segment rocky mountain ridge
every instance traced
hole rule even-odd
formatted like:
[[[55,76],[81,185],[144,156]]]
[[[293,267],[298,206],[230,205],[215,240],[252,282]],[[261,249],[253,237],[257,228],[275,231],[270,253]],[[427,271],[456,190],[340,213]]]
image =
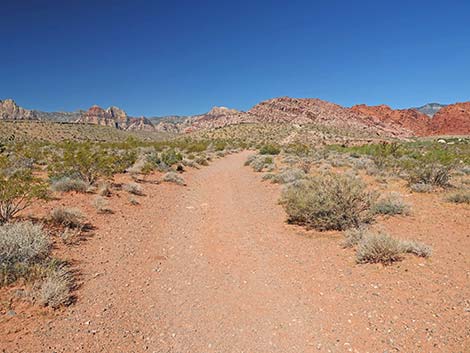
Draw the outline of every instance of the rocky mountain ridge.
[[[230,125],[259,123],[270,124],[316,125],[350,131],[358,132],[364,135],[387,137],[404,137],[449,134],[470,135],[470,102],[453,104],[448,106],[439,105],[439,110],[435,113],[433,118],[421,112],[417,108],[403,109],[393,109],[386,105],[372,106],[361,104],[349,108],[318,99],[281,97],[263,101],[245,112],[223,107],[213,107],[208,113],[186,117],[175,116],[159,118],[131,117],[123,110],[114,106],[104,109],[96,105],[91,107],[87,111],[48,113],[20,108],[11,98],[0,102],[0,119],[7,120],[49,120],[108,126],[127,131],[156,131],[176,133],[188,133],[199,130],[223,128]],[[435,103],[423,105],[438,109]]]

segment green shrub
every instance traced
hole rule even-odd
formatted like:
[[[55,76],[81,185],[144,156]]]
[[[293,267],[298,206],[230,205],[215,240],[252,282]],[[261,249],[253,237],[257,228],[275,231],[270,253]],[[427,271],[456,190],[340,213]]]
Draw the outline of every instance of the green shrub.
[[[268,144],[264,145],[260,148],[259,153],[262,155],[275,155],[279,154],[281,150],[278,146],[271,144]]]
[[[7,158],[0,158],[0,224],[7,222],[20,212],[30,206],[35,200],[47,198],[47,186],[45,182],[34,176],[31,169],[21,168],[20,169],[12,168],[10,162]]]
[[[65,176],[72,177],[77,177],[90,185],[97,181],[98,177],[108,177],[114,174],[123,172],[130,167],[136,162],[137,156],[136,151],[122,150],[112,150],[102,145],[92,144],[91,142],[81,143],[74,143],[68,142],[63,147],[63,153],[55,155],[52,162],[49,166],[49,171],[53,177],[61,177]]]
[[[161,161],[166,164],[164,165],[171,166],[181,161],[183,158],[181,154],[173,149],[169,149],[169,150],[162,152],[160,156],[161,160]]]
[[[319,176],[313,177],[302,182],[290,186],[284,191],[281,199],[281,203],[285,208],[290,222],[303,225],[320,230],[342,230],[353,227],[357,227],[364,223],[372,222],[373,216],[371,210],[371,206],[375,198],[374,194],[367,191],[364,184],[359,179],[344,175],[329,173],[325,173]]]

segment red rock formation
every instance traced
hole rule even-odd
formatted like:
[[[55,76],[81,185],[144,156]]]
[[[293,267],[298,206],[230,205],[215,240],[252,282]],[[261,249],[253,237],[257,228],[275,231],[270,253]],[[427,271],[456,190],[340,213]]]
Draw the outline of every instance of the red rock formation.
[[[402,127],[388,124],[387,122],[380,121],[371,116],[328,102],[318,99],[298,99],[286,97],[266,100],[252,108],[249,113],[256,116],[256,121],[269,123],[276,122],[300,124],[314,124],[350,130],[367,134],[379,136],[389,136],[404,137],[412,135],[411,131]]]
[[[470,102],[466,102],[462,103],[457,103],[446,106],[437,112],[433,117],[430,130],[430,134],[435,135],[470,135]]]
[[[362,115],[371,117],[392,127],[404,129],[411,131],[413,135],[424,136],[428,134],[431,122],[431,118],[424,114],[416,110],[412,109],[393,110],[388,105],[369,106],[362,104],[351,107],[351,110]]]

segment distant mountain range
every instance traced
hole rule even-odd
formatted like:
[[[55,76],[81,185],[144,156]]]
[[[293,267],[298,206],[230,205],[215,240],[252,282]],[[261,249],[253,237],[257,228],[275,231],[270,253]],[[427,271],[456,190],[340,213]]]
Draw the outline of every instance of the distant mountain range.
[[[418,111],[431,117],[432,117],[442,108],[447,106],[442,104],[436,103],[429,103],[419,107],[415,108],[411,108]]]
[[[287,97],[280,97],[261,102],[246,112],[239,111],[223,107],[215,107],[205,114],[191,116],[141,117],[129,117],[126,112],[117,107],[102,108],[95,105],[86,111],[50,113],[20,108],[11,98],[0,102],[0,120],[42,120],[110,126],[120,130],[135,131],[160,131],[176,133],[187,133],[199,130],[219,128],[231,125],[260,123],[269,124],[293,124],[298,125],[313,124],[359,132],[364,135],[390,137],[402,137],[453,134],[460,135],[470,135],[470,102],[447,105],[430,103],[418,108],[402,109],[393,109],[385,105],[369,106],[362,104],[349,108],[318,99],[299,99]]]

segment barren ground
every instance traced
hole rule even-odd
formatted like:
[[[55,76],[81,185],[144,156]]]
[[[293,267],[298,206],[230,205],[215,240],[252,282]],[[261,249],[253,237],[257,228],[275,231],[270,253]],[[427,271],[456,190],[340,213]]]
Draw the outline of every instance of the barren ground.
[[[85,210],[96,229],[94,236],[67,251],[66,255],[81,272],[76,303],[63,311],[31,310],[16,302],[14,306],[15,316],[0,312],[0,348],[5,352],[261,352],[470,352],[470,253],[469,207],[443,203],[440,196],[415,194],[406,196],[412,205],[412,215],[379,220],[377,225],[398,237],[424,241],[433,247],[434,253],[429,260],[409,256],[403,262],[388,266],[354,264],[354,250],[341,248],[342,235],[338,232],[308,232],[285,223],[285,213],[277,203],[281,186],[260,181],[262,176],[243,166],[247,151],[215,161],[208,167],[186,173],[187,188],[169,184],[144,184],[146,196],[139,198],[141,206],[129,206],[124,194],[111,198],[112,215],[97,215],[91,207],[88,195],[70,195],[46,205],[42,211],[46,212],[58,204],[78,206]]]

